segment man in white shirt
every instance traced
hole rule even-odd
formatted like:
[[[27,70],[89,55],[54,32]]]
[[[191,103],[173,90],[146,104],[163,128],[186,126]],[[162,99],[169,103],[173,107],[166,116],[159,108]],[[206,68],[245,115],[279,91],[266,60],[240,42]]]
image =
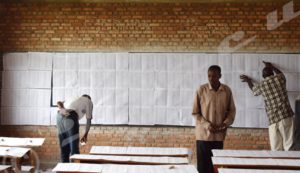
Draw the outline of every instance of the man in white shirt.
[[[69,162],[69,156],[75,154],[79,154],[79,120],[85,115],[87,119],[86,128],[85,132],[83,136],[80,140],[83,143],[87,142],[88,133],[91,125],[92,114],[93,108],[93,104],[89,95],[81,95],[83,96],[64,101],[63,107],[64,111],[58,111],[57,118],[57,124],[59,141],[60,145],[61,155],[61,162]]]

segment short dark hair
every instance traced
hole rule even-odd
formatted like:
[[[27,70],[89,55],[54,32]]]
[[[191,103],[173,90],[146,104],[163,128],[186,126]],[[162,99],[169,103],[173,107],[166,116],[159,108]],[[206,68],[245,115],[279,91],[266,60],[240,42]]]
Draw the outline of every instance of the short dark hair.
[[[217,65],[213,65],[209,67],[208,71],[215,71],[219,73],[220,75],[221,73],[221,67]]]
[[[85,94],[81,96],[84,97],[85,97],[91,100],[91,97],[89,95]]]

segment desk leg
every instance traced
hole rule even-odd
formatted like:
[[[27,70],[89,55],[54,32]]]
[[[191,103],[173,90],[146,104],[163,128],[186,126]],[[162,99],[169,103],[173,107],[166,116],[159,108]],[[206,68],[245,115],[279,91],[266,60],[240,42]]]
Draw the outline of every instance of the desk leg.
[[[31,149],[29,153],[30,165],[34,168],[32,169],[31,169],[30,173],[34,173],[38,171],[36,169],[38,168],[36,167],[37,161],[35,156],[35,152]]]
[[[15,161],[15,172],[17,173],[21,173],[21,172],[22,158],[16,158]]]
[[[218,173],[218,166],[213,165],[215,166],[213,166],[214,172],[214,173]]]

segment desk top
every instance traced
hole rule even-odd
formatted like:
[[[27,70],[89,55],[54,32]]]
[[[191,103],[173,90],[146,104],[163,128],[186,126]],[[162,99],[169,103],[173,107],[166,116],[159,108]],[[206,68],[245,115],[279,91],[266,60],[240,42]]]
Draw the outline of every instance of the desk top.
[[[262,150],[219,150],[214,149],[212,152],[214,157],[230,157],[249,158],[280,158],[293,159],[297,158],[300,159],[300,151],[280,151]]]
[[[12,167],[13,166],[7,165],[0,165],[0,171],[4,171]]]
[[[139,156],[137,155],[144,156],[179,156],[184,157],[188,156],[191,152],[188,148],[173,148],[153,147],[122,147],[102,146],[93,146],[91,149],[90,154],[94,154],[111,155],[126,155]]]
[[[139,156],[120,156],[102,155],[98,155],[80,154],[75,154],[70,157],[70,159],[74,160],[89,161],[94,161],[108,162],[127,163],[127,164],[131,163],[142,164],[187,164],[189,163],[187,158],[179,157],[159,157]]]
[[[7,157],[20,158],[24,156],[24,155],[30,151],[30,149],[29,148],[25,148],[11,147],[0,147],[0,157]]]
[[[217,165],[236,166],[251,166],[253,167],[258,166],[256,167],[263,166],[274,166],[293,167],[299,167],[300,169],[300,160],[288,159],[272,159],[248,158],[238,158],[220,157],[212,157],[212,159],[213,165]]]
[[[161,165],[157,166],[137,165],[124,165],[102,164],[94,164],[72,163],[58,163],[54,169],[51,171],[58,172],[75,172],[96,173],[115,173],[113,172],[122,173],[154,173],[152,172],[159,173],[197,173],[195,166],[191,165]]]
[[[233,169],[225,168],[222,168],[218,169],[218,172],[221,173],[300,173],[300,169],[299,171],[295,170],[275,170],[259,169]]]
[[[45,140],[45,138],[23,138],[7,137],[0,137],[0,146],[17,147],[37,147],[42,146]]]

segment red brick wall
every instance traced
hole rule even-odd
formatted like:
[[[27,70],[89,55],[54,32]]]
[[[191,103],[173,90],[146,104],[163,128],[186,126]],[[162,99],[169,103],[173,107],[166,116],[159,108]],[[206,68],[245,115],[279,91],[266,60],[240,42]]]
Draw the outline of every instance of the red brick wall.
[[[116,52],[120,51],[159,52],[216,52],[220,43],[225,37],[238,31],[245,31],[245,37],[241,42],[255,35],[256,40],[243,47],[238,51],[247,52],[300,52],[300,17],[295,18],[288,22],[284,23],[278,28],[269,32],[266,27],[266,15],[273,10],[279,10],[279,20],[282,20],[282,7],[285,2],[245,3],[101,3],[97,4],[91,3],[37,3],[33,4],[19,3],[10,3],[4,0],[0,2],[0,52],[39,51],[58,52],[85,51],[89,52],[96,51],[109,51]],[[99,126],[92,126],[88,145],[80,149],[83,153],[87,152],[91,145],[159,146],[170,146],[194,148],[194,128],[158,127]],[[46,137],[45,145],[37,150],[42,162],[57,162],[59,154],[55,126],[0,126],[0,136],[39,137]],[[225,142],[225,148],[238,149],[269,149],[267,129],[243,129],[235,128],[229,130],[228,137]],[[300,11],[300,3],[295,1],[295,11]],[[232,41],[232,47],[237,44]]]
[[[2,29],[1,36],[3,40],[0,44],[1,50],[6,51],[158,51],[169,52],[202,51],[216,52],[221,41],[226,37],[238,31],[244,31],[245,35],[244,40],[256,35],[256,40],[238,51],[273,52],[299,52],[300,44],[300,17],[297,17],[290,21],[282,24],[280,27],[272,31],[268,31],[266,25],[267,21],[265,16],[276,9],[279,13],[278,18],[282,20],[282,6],[286,3],[282,2],[267,2],[255,1],[252,3],[132,3],[37,3],[33,4],[19,3],[1,3],[0,9],[1,13],[1,25]],[[294,11],[300,11],[300,1],[295,1]],[[233,42],[232,46],[238,44]]]

